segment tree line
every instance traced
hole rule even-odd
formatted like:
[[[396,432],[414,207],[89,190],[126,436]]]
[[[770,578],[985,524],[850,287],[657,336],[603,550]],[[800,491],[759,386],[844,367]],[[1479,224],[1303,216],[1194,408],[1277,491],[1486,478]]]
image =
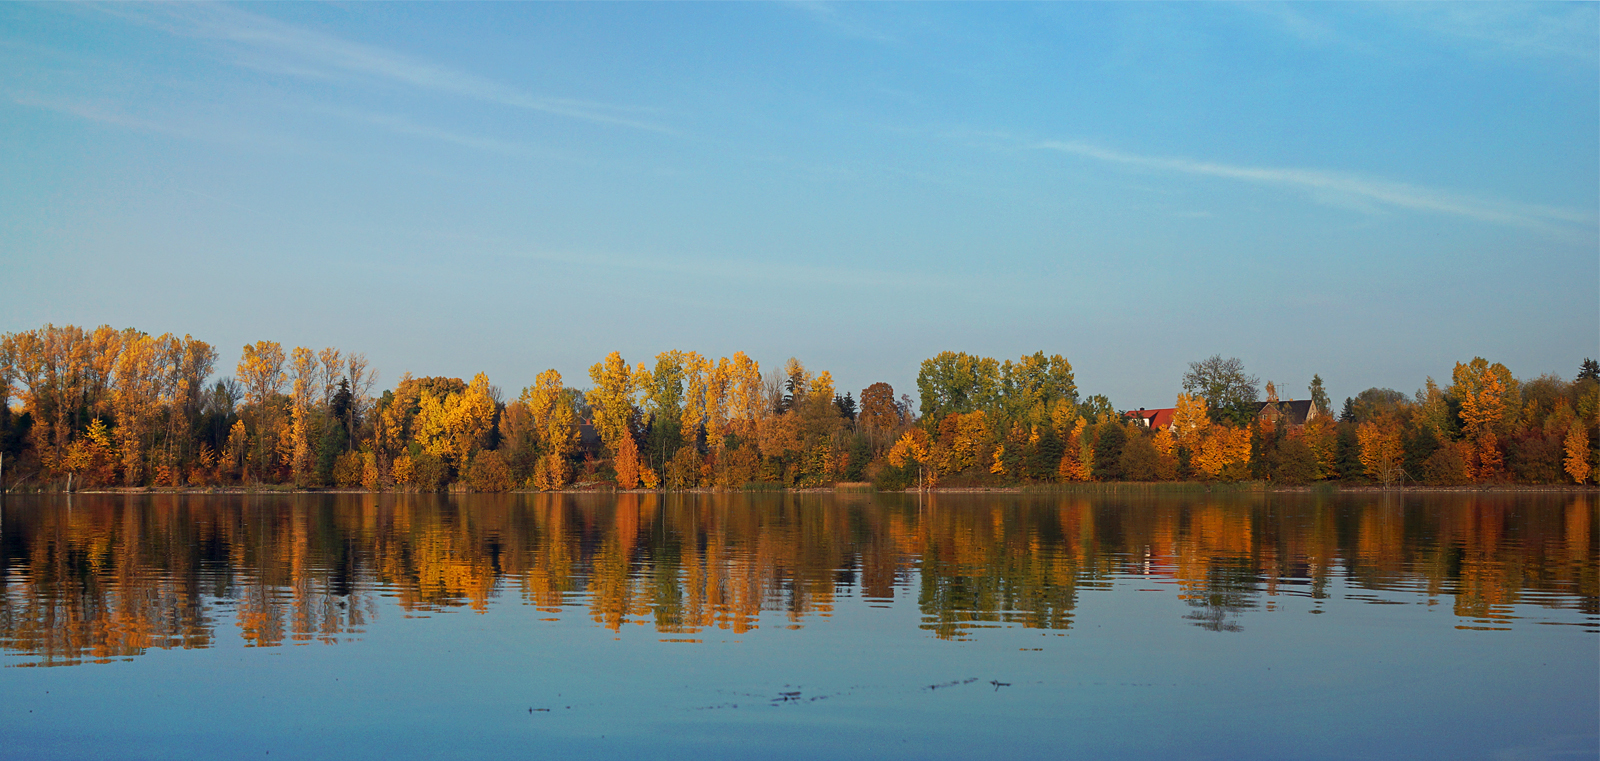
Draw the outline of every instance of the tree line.
[[[1430,379],[1412,395],[1375,387],[1347,399],[1337,416],[1318,376],[1306,388],[1315,411],[1298,420],[1272,381],[1263,388],[1239,360],[1217,356],[1191,363],[1169,417],[1152,427],[1142,414],[1118,412],[1104,394],[1080,395],[1068,360],[1040,352],[1011,361],[947,351],[923,361],[917,380],[918,404],[883,382],[841,395],[828,371],[813,372],[795,359],[766,372],[743,352],[716,359],[674,349],[633,365],[615,351],[589,368],[587,389],[574,388],[553,368],[511,398],[480,373],[471,379],[402,375],[393,388],[375,394],[377,375],[361,353],[259,342],[243,347],[233,375],[216,379],[218,351],[192,336],[50,325],[0,336],[0,485],[11,490],[70,490],[82,487],[213,487],[242,485],[416,491],[804,488],[870,482],[879,488],[1020,486],[1099,481],[1266,481],[1293,485],[1321,481],[1436,484],[1593,483],[1600,470],[1600,365],[1585,359],[1573,381],[1550,375],[1519,381],[1505,366],[1478,358],[1455,365],[1447,386]]]

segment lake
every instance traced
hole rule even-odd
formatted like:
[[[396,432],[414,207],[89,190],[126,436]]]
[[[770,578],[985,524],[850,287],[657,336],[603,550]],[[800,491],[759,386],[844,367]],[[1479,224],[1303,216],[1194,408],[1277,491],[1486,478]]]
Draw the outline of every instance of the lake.
[[[1190,494],[1134,496],[729,493],[669,495],[142,495],[8,496],[0,515],[0,759],[263,758],[872,758],[1519,759],[1600,757],[1600,519],[1594,494]]]

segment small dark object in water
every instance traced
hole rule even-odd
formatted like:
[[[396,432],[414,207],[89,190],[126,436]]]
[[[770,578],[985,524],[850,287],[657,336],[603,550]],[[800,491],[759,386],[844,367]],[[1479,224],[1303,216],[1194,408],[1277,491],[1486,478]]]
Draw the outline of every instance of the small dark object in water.
[[[996,693],[1000,687],[1011,686],[1011,683],[1001,682],[996,680],[991,680],[991,684],[995,686]]]

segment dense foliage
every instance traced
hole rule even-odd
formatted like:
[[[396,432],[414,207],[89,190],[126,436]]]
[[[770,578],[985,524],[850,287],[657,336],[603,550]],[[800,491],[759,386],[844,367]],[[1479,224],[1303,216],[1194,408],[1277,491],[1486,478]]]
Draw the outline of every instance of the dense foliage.
[[[1118,414],[1104,395],[1080,396],[1069,361],[1040,352],[1011,362],[947,351],[923,362],[918,378],[919,408],[884,382],[841,395],[828,371],[813,373],[796,359],[767,374],[744,353],[717,360],[674,349],[635,366],[615,352],[589,369],[589,388],[574,389],[550,369],[510,400],[483,375],[463,379],[403,375],[393,388],[374,396],[375,376],[360,353],[283,347],[267,340],[244,347],[232,377],[212,380],[218,353],[202,340],[126,330],[47,326],[0,337],[0,446],[6,488],[163,487],[282,484],[302,488],[507,491],[613,485],[629,489],[743,488],[754,485],[812,487],[871,480],[881,488],[1021,485],[1092,481],[1257,480],[1294,484],[1328,480],[1449,485],[1492,483],[1592,483],[1599,472],[1600,367],[1586,359],[1573,382],[1549,375],[1521,382],[1505,367],[1479,358],[1456,365],[1445,388],[1430,379],[1413,395],[1373,388],[1347,400],[1335,419],[1319,377],[1310,382],[1311,412],[1296,418],[1269,381],[1265,401],[1240,361],[1216,356],[1192,364],[1171,413],[1152,426],[1144,413]]]

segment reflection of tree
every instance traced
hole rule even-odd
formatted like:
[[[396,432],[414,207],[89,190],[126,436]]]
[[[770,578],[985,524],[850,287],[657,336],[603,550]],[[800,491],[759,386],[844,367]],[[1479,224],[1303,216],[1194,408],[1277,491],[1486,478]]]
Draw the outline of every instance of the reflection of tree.
[[[1069,629],[1079,581],[1096,577],[1094,566],[1083,558],[1093,558],[1093,517],[1086,500],[1055,508],[1047,503],[1034,510],[1016,504],[989,510],[973,510],[964,505],[946,506],[933,497],[922,513],[924,544],[919,602],[924,614],[924,627],[942,638],[960,638],[965,630],[983,622],[1011,622],[1032,628]]]
[[[611,631],[631,623],[674,635],[719,629],[740,633],[762,624],[762,613],[778,613],[789,627],[831,614],[841,595],[878,603],[915,587],[925,630],[940,638],[962,638],[975,627],[1012,625],[1061,630],[1072,626],[1079,597],[1128,577],[1171,583],[1192,608],[1186,618],[1210,630],[1238,631],[1250,609],[1274,610],[1281,596],[1324,598],[1335,578],[1354,588],[1447,597],[1462,618],[1504,626],[1519,601],[1600,613],[1594,502],[1586,496],[1563,498],[1438,495],[1345,499],[1309,496],[1106,499],[932,495],[917,503],[915,496],[540,494],[460,497],[436,495],[217,496],[211,497],[78,495],[72,504],[49,498],[8,504],[0,528],[0,646],[50,666],[131,657],[152,648],[210,647],[219,621],[232,617],[240,637],[253,646],[335,641],[362,632],[379,596],[390,596],[406,612],[463,607],[483,612],[503,589],[547,613],[577,608]]]

